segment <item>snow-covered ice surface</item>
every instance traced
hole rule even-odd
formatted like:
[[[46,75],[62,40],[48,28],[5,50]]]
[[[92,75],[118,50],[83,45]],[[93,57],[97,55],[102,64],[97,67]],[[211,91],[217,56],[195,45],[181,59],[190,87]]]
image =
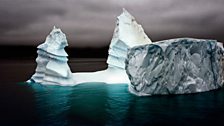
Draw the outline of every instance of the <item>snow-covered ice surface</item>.
[[[209,40],[186,38],[176,39],[166,40],[142,46],[136,46],[129,50],[126,62],[126,70],[128,75],[131,82],[129,86],[129,91],[139,96],[150,95],[178,94],[202,92],[211,90],[219,88],[223,86],[222,80],[223,80],[222,58],[223,54],[223,50],[222,45],[215,40]]]
[[[67,64],[67,54],[64,50],[64,47],[68,45],[67,42],[66,37],[64,33],[62,33],[60,29],[54,28],[50,35],[46,39],[45,43],[41,44],[38,48],[38,52],[36,73],[32,77],[28,82],[32,82],[32,81],[43,84],[71,85],[69,86],[76,85],[81,83],[94,82],[101,82],[109,84],[115,84],[124,83],[129,84],[130,82],[125,70],[125,61],[127,54],[128,49],[134,46],[138,45],[142,45],[151,43],[151,41],[144,32],[143,28],[136,22],[135,18],[128,13],[124,8],[123,12],[117,19],[116,25],[113,36],[108,53],[108,58],[107,60],[108,68],[105,70],[93,72],[85,72],[71,73],[69,66]]]
[[[37,47],[38,49],[37,54],[38,52],[38,57],[36,58],[37,66],[35,72],[35,73],[28,82],[34,82],[43,84],[62,85],[69,85],[74,83],[75,82],[73,79],[72,73],[67,63],[68,59],[67,58],[68,54],[65,52],[64,48],[68,45],[67,40],[65,35],[61,30],[61,29],[54,27],[50,34],[46,38],[45,42]]]

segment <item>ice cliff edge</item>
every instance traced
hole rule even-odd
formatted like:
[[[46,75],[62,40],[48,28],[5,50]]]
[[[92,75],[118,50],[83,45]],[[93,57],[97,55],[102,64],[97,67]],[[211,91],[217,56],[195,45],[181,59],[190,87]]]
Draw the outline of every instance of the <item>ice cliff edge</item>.
[[[207,40],[187,38],[176,39],[166,40],[142,46],[138,46],[130,49],[126,60],[126,71],[128,75],[131,82],[129,86],[129,90],[133,93],[140,96],[149,95],[179,94],[193,93],[200,92],[208,91],[219,88],[223,86],[222,82],[223,78],[222,60],[223,52],[222,48],[218,42],[214,40]]]

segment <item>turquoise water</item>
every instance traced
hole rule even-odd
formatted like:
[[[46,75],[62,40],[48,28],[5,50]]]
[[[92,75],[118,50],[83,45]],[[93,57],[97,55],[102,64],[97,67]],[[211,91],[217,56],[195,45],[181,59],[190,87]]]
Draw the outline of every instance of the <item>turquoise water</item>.
[[[224,124],[222,120],[224,116],[224,89],[199,94],[185,95],[158,96],[148,97],[138,97],[131,94],[127,91],[128,86],[125,84],[109,85],[101,83],[87,83],[72,87],[50,86],[44,86],[37,84],[28,84],[30,85],[24,84],[19,84],[20,88],[24,88],[33,95],[35,115],[37,118],[32,122],[36,125],[54,125],[58,126],[83,125],[116,125],[114,126],[125,125],[135,126],[144,125],[193,125],[204,124],[202,125],[211,124]]]
[[[224,126],[224,89],[197,94],[183,95],[160,96],[144,97],[138,97],[129,93],[127,85],[123,84],[114,85],[110,85],[99,83],[84,84],[72,87],[50,86],[44,86],[37,84],[18,83],[29,79],[36,67],[35,60],[14,60],[12,61],[0,61],[0,126],[64,126],[115,126],[127,126],[170,125],[185,126],[201,125]],[[70,64],[72,71],[76,72],[83,71],[92,71],[101,70],[106,68],[106,61],[88,59],[86,60],[70,60]]]

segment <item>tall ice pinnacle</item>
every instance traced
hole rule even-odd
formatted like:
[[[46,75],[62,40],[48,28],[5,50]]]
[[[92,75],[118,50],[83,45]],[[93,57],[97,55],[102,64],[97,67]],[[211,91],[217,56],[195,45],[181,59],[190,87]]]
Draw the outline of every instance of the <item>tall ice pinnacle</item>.
[[[151,41],[145,33],[141,25],[138,24],[135,19],[127,10],[123,9],[123,13],[119,16],[117,18],[116,26],[114,32],[113,37],[111,41],[109,52],[109,55],[107,61],[109,67],[118,67],[124,69],[125,65],[125,62],[124,64],[127,54],[127,49],[138,45],[150,44],[151,42]]]
[[[64,85],[72,84],[76,82],[72,79],[72,73],[67,63],[68,59],[67,58],[68,54],[65,52],[64,48],[68,45],[67,41],[66,36],[61,30],[62,29],[56,28],[55,25],[53,29],[47,37],[44,43],[38,46],[38,52],[37,50],[38,56],[36,60],[37,64],[37,67],[35,73],[28,82],[35,82],[43,84]]]
[[[148,44],[152,43],[151,42],[151,41],[144,32],[143,28],[135,21],[135,18],[124,9],[123,8],[123,13],[119,16],[117,18],[116,25],[113,36],[108,53],[108,58],[107,60],[108,68],[104,70],[93,72],[84,72],[74,73],[74,78],[77,84],[79,83],[92,82],[102,82],[110,84],[124,83],[129,84],[130,82],[125,70],[125,60],[127,56],[128,49],[134,46]]]

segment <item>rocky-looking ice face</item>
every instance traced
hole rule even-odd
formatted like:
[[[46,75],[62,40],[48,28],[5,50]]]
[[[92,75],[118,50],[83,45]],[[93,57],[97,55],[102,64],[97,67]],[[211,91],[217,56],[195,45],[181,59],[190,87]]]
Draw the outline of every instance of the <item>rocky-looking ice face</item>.
[[[223,51],[221,45],[218,45],[217,41],[213,40],[209,40],[186,38],[176,39],[166,40],[158,42],[151,44],[141,46],[137,46],[129,50],[126,62],[126,71],[132,84],[128,86],[131,92],[137,95],[179,94],[202,92],[220,88],[224,85],[222,84],[223,76],[222,63]]]

